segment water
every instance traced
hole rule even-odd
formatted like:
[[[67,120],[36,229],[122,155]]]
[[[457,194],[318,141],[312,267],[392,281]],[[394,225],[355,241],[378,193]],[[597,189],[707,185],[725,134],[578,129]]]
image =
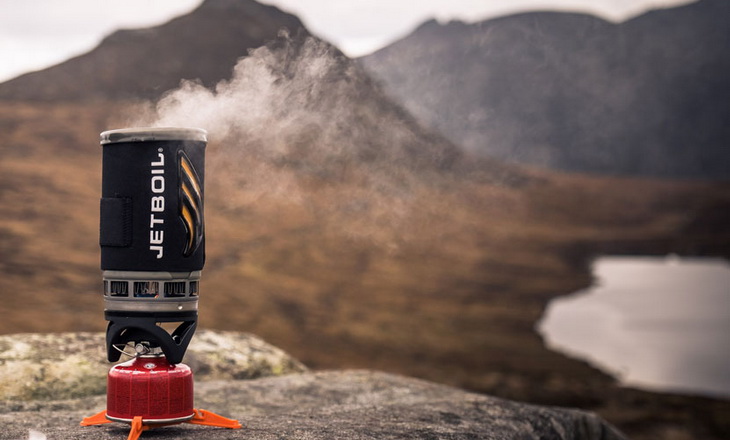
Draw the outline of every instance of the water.
[[[692,259],[641,257],[604,257],[595,261],[593,269],[598,282],[594,287],[551,301],[537,328],[549,348],[587,361],[619,379],[622,384],[643,389],[708,395],[730,399],[730,264],[721,259]]]

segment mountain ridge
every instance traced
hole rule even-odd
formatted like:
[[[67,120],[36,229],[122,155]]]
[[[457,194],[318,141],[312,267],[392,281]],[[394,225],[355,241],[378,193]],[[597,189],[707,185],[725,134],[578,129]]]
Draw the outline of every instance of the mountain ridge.
[[[246,55],[248,49],[256,48],[275,38],[282,28],[296,35],[309,35],[308,31],[296,16],[286,13],[273,6],[261,4],[252,0],[205,0],[200,6],[190,13],[176,17],[163,24],[148,28],[118,30],[107,36],[91,51],[42,70],[25,74],[0,84],[0,101],[82,101],[106,99],[156,99],[170,89],[178,87],[181,79],[196,80],[207,86],[212,86],[222,79],[227,78],[239,58]],[[184,48],[179,44],[185,42]]]
[[[618,25],[587,14],[555,12],[528,12],[471,23],[426,21],[407,37],[371,55],[359,59],[370,73],[383,82],[387,90],[425,125],[438,130],[463,147],[483,155],[562,170],[631,175],[730,178],[730,158],[723,147],[730,142],[730,128],[724,122],[730,111],[730,22],[730,2],[705,0],[682,7],[651,11]]]

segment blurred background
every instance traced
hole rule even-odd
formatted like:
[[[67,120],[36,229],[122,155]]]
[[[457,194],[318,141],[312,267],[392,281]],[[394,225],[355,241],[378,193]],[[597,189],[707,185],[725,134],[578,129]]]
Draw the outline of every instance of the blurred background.
[[[410,375],[510,399],[593,410],[636,439],[718,439],[730,437],[730,169],[730,3],[724,0],[674,1],[370,1],[137,0],[20,3],[0,0],[0,203],[0,314],[0,333],[104,330],[97,230],[102,155],[97,136],[103,130],[133,126],[198,126],[209,131],[206,177],[207,262],[201,291],[201,327],[252,332],[287,350],[312,368],[371,368]]]

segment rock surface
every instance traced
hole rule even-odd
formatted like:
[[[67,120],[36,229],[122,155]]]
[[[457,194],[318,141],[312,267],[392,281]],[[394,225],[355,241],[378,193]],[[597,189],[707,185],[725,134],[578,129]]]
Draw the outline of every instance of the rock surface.
[[[625,437],[595,415],[581,411],[522,404],[405,377],[370,371],[335,371],[292,375],[246,381],[213,381],[196,384],[196,406],[240,420],[244,427],[240,431],[188,425],[170,426],[143,433],[141,438],[172,439],[199,438],[204,435],[208,440],[244,438],[267,439],[537,439],[621,440]],[[53,439],[124,439],[128,432],[128,426],[116,423],[92,427],[79,427],[80,418],[104,409],[104,396],[94,398],[51,402],[45,401],[0,404],[0,439],[27,439],[31,430],[43,433],[33,437]]]
[[[60,333],[56,334],[17,334],[0,336],[0,400],[58,400],[102,394],[106,392],[106,376],[112,365],[106,361],[105,346],[105,337],[103,333]],[[252,335],[244,333],[201,330],[196,333],[183,361],[193,369],[196,381],[236,379],[246,379],[306,371],[304,365],[281,350]]]

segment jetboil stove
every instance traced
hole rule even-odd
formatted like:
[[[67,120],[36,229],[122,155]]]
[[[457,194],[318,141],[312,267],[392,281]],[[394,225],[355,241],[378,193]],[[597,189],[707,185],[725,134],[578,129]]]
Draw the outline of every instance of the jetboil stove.
[[[124,353],[134,359],[113,366],[108,374],[107,409],[82,421],[82,426],[119,422],[132,424],[128,440],[137,439],[146,429],[180,423],[188,423],[237,429],[241,427],[238,421],[225,418],[204,410],[193,408],[193,371],[181,362],[196,328],[200,276],[206,259],[203,209],[204,161],[207,134],[204,130],[191,128],[129,128],[103,132],[100,137],[103,150],[100,238],[105,318],[108,322],[106,337],[107,359],[116,363]]]

